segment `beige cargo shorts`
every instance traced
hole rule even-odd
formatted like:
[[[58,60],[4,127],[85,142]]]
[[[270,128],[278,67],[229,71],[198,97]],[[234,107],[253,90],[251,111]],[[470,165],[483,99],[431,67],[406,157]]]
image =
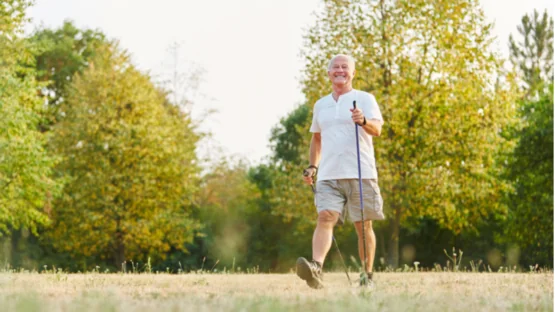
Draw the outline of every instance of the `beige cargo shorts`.
[[[362,215],[360,203],[359,179],[338,179],[336,180],[327,180],[317,181],[314,200],[318,213],[324,210],[336,211],[340,214],[339,223],[343,224],[347,214],[352,222],[362,221]],[[378,184],[377,179],[362,179],[362,185],[364,216],[364,220],[381,220],[385,219],[383,212],[383,201]]]

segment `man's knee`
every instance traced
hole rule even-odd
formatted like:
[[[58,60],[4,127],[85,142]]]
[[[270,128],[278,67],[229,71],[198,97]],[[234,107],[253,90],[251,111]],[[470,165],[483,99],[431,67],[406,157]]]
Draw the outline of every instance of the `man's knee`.
[[[334,211],[326,210],[324,210],[318,213],[318,225],[327,226],[331,226],[333,227],[337,222],[339,217],[339,213]]]

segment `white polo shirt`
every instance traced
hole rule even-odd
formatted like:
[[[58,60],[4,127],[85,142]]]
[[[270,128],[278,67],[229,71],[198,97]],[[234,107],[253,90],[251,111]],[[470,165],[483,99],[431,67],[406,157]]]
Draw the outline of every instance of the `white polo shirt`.
[[[313,118],[310,133],[321,133],[321,160],[319,165],[318,180],[347,179],[358,179],[358,171],[355,124],[352,120],[350,109],[354,107],[352,102],[356,100],[357,108],[361,109],[367,120],[375,119],[383,123],[383,119],[379,108],[374,96],[366,92],[353,89],[349,92],[340,96],[336,103],[331,93],[317,101],[313,110]],[[372,136],[366,133],[362,127],[358,128],[362,179],[377,179],[378,177],[376,169]]]

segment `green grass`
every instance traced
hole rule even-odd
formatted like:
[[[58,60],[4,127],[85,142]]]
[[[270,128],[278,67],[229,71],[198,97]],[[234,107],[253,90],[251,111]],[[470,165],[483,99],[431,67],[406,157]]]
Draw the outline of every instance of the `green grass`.
[[[344,273],[325,273],[326,289],[314,290],[309,288],[293,274],[104,274],[100,273],[72,274],[58,272],[45,274],[31,273],[0,273],[0,306],[3,311],[334,311],[343,310],[372,311],[553,311],[553,273],[463,273],[443,272],[376,273],[377,288],[373,292],[361,291],[357,286],[349,286]],[[353,272],[350,278],[356,278]]]

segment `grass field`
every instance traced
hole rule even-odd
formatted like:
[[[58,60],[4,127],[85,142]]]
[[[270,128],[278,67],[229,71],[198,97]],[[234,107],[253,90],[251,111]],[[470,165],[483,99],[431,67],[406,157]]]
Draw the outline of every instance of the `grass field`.
[[[103,274],[99,273],[77,274],[53,273],[48,274],[28,273],[0,273],[0,311],[252,311],[402,311],[553,311],[553,273],[454,273],[450,272],[436,273],[413,272],[409,273],[378,273],[375,277],[377,288],[370,292],[349,285],[345,273],[326,273],[325,278],[326,288],[322,290],[312,290],[293,274]],[[352,272],[351,279],[356,277]]]

